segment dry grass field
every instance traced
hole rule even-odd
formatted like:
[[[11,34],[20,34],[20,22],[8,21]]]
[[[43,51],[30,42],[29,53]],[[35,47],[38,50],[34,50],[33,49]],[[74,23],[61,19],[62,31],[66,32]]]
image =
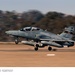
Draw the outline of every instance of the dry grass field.
[[[47,47],[39,49],[38,51],[34,51],[34,48],[30,46],[26,45],[18,44],[17,46],[16,44],[7,42],[5,43],[0,42],[0,67],[75,67],[75,45],[74,47],[66,48],[61,48],[63,49],[59,48],[53,48],[57,50],[58,51],[49,51],[48,52]]]

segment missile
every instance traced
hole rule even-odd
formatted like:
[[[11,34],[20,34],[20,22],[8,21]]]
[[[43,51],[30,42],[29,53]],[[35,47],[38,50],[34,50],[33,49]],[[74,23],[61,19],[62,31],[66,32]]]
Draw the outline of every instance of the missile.
[[[21,41],[22,44],[33,46],[35,45],[35,43],[30,41]]]
[[[33,46],[44,47],[43,44],[39,43],[36,43],[32,41],[21,41],[22,44]]]

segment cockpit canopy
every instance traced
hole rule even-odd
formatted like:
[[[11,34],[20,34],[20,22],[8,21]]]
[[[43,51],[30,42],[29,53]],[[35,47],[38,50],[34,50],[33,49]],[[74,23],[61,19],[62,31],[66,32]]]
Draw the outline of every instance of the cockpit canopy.
[[[26,27],[24,28],[23,28],[19,31],[38,31],[42,30],[42,29],[35,27]]]

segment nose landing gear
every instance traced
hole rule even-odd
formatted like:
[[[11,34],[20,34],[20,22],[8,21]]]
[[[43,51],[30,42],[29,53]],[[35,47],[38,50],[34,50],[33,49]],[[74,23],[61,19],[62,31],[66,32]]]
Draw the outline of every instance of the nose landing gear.
[[[15,37],[15,44],[18,44],[19,42],[19,38],[17,37]]]
[[[19,42],[17,38],[15,41],[15,44],[18,44]]]

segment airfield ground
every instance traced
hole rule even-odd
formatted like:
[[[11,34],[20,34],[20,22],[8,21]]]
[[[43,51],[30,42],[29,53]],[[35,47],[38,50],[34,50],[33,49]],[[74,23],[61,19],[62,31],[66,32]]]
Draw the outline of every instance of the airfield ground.
[[[63,49],[59,48],[53,48],[57,50],[58,51],[49,51],[48,52],[47,47],[39,49],[38,51],[34,51],[34,48],[30,46],[26,45],[19,44],[17,45],[13,43],[9,42],[3,43],[4,42],[0,42],[0,67],[75,67],[75,45],[74,47],[66,48],[61,48]]]

